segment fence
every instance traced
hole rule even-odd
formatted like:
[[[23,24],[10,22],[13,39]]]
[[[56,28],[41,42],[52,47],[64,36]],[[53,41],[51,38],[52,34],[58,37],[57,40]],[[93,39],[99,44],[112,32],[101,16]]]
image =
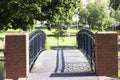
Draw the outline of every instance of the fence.
[[[93,33],[91,31],[87,30],[82,30],[78,32],[77,35],[77,40],[78,48],[81,49],[89,61],[91,66],[92,71],[95,71],[95,37]]]
[[[43,31],[39,30],[32,32],[29,36],[29,62],[30,68],[29,68],[30,70],[32,66],[38,55],[45,49],[45,45],[46,35]]]

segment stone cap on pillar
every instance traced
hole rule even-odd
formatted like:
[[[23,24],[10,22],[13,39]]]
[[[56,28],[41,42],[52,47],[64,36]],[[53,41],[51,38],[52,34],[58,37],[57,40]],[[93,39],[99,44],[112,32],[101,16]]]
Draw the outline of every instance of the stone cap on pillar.
[[[96,34],[117,34],[117,32],[109,31],[111,32],[96,32]]]

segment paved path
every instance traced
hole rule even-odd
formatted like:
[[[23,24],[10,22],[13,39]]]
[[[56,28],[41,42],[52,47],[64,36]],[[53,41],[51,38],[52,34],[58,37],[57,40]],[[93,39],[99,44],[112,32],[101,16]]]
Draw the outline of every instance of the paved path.
[[[54,50],[46,51],[42,52],[38,58],[37,59],[31,71],[31,72],[28,77],[28,80],[98,80],[98,78],[95,73],[91,72],[91,69],[89,64],[87,60],[82,53],[78,50],[64,50],[60,49],[62,50]]]

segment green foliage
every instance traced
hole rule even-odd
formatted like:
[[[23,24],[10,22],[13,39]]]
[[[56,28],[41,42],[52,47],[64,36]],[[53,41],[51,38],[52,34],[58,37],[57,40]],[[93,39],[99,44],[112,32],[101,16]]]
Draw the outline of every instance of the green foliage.
[[[3,57],[4,57],[4,53],[2,52],[0,52],[0,58]]]
[[[120,10],[116,10],[115,13],[114,17],[116,20],[116,22],[120,22]]]
[[[82,9],[80,12],[79,10],[79,14],[80,18],[79,23],[84,24],[88,23],[86,22],[88,17],[88,12],[87,8]]]
[[[110,27],[113,27],[111,26],[115,23],[115,19],[111,17],[107,17],[103,19],[103,28],[106,29]]]
[[[51,23],[52,28],[56,29],[56,31],[54,32],[56,36],[56,37],[63,36],[65,33],[67,29],[68,25],[72,23],[72,18],[74,14],[73,9],[74,9],[76,5],[75,4],[75,0],[57,0],[59,1],[53,0],[51,4],[52,4],[52,8],[50,8],[51,10],[48,9],[47,11],[49,11],[46,13],[52,16],[51,19],[49,16],[48,21],[50,25]],[[51,13],[53,14],[50,14]]]
[[[72,22],[72,17],[74,14],[74,12],[73,11],[76,6],[76,0],[42,0],[44,1],[40,0],[26,0],[28,1],[22,0],[1,0],[0,7],[0,30],[14,29],[18,29],[19,28],[23,30],[25,30],[30,29],[34,27],[34,24],[36,24],[36,20],[44,21],[45,20],[50,24],[54,26],[59,27],[57,26],[61,27],[65,26]],[[61,29],[60,31],[64,30],[61,28],[60,28]],[[79,4],[77,7],[80,6]],[[78,9],[80,9],[79,7]],[[57,19],[57,23],[56,21]],[[61,24],[62,22],[62,26]],[[79,0],[78,1],[79,3]],[[57,17],[59,18],[56,18]]]
[[[35,23],[34,20],[37,19],[37,20],[40,19],[43,13],[41,10],[41,6],[43,6],[47,4],[48,4],[48,2],[52,1],[50,0],[43,0],[45,1],[37,0],[26,0],[28,1],[24,0],[1,0],[0,7],[0,30],[6,30],[10,28],[15,29],[22,28],[20,29],[26,30],[30,28],[32,28]]]
[[[98,6],[95,4],[90,4],[87,6],[88,12],[88,16],[87,20],[89,25],[90,25],[91,29],[95,29],[95,27],[98,27],[99,31],[102,25],[102,21],[105,17],[105,12],[103,7],[102,6]]]
[[[62,36],[66,31],[64,22],[62,21],[64,20],[62,20],[60,15],[57,15],[53,17],[54,19],[53,24],[52,22],[52,26],[55,30],[54,35],[55,33],[56,37]]]
[[[0,80],[4,80],[5,78],[5,64],[4,63],[6,62],[0,61]]]
[[[120,0],[110,0],[110,6],[115,10],[119,9],[120,7]]]
[[[97,0],[93,3],[89,3],[86,7],[86,9],[85,7],[82,11],[81,10],[79,15],[81,19],[80,20],[81,23],[84,24],[88,24],[90,27],[90,29],[96,29],[102,31],[107,28],[107,27],[112,25],[115,21],[111,16],[110,18],[110,10],[108,8],[108,4],[109,6],[108,2],[110,1],[105,1]]]
[[[45,50],[50,50],[50,46],[46,40],[45,46]]]

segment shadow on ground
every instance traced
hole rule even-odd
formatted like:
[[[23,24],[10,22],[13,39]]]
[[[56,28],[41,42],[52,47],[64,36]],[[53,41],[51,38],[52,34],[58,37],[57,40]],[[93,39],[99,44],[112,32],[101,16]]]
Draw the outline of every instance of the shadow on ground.
[[[80,73],[53,73],[49,76],[52,77],[79,77],[92,76],[96,76],[96,73],[92,72],[82,72]]]

